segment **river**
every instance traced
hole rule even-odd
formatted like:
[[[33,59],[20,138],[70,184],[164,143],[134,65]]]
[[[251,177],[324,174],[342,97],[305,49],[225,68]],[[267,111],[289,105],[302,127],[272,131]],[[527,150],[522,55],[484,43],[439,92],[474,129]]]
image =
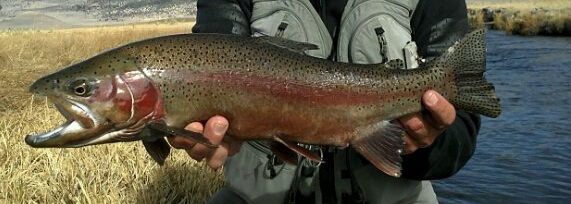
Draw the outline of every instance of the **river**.
[[[497,31],[489,31],[487,38],[487,67],[486,78],[494,84],[502,106],[502,115],[495,119],[483,118],[476,153],[464,168],[453,177],[444,180],[432,182],[441,203],[571,203],[571,38],[537,37],[523,37],[506,35]]]

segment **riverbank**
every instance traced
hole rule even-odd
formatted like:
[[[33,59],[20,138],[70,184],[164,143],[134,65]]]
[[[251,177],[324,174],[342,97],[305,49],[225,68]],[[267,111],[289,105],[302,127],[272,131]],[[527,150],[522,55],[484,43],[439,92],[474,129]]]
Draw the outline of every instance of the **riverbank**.
[[[523,0],[521,1],[486,1],[468,2],[469,14],[469,19],[470,23],[473,28],[488,26],[492,29],[501,30],[511,34],[531,36],[535,35],[554,36],[571,36],[571,3],[567,0]]]

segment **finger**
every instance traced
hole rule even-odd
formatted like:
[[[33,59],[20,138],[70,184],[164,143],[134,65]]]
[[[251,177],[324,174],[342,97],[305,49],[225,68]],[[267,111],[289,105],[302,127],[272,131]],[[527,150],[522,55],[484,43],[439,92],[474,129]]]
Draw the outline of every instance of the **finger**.
[[[191,123],[185,127],[185,129],[191,131],[199,133],[202,133],[203,131],[204,126],[199,122],[193,122]]]
[[[436,137],[425,137],[422,139],[415,138],[409,135],[406,135],[403,140],[404,140],[405,145],[404,148],[404,154],[409,154],[413,153],[419,149],[426,148],[433,144]]]
[[[184,137],[176,136],[172,136],[174,137],[167,137],[167,139],[170,145],[175,148],[180,149],[189,149],[193,147],[196,143],[196,142],[188,138]],[[203,129],[203,125],[201,123],[197,122],[193,122],[186,126],[185,129],[191,131],[201,133]]]
[[[405,138],[404,136],[404,141],[405,145],[404,150],[405,153],[403,154],[410,154],[415,152],[418,148],[418,147],[414,141],[408,136],[406,136]]]
[[[214,116],[207,121],[203,134],[211,143],[215,145],[220,144],[228,127],[228,123],[227,119],[221,116]]]
[[[185,149],[188,155],[193,159],[199,162],[201,161],[213,150],[201,144],[196,144],[195,146],[190,149]]]
[[[214,169],[218,169],[223,166],[224,163],[227,158],[229,153],[228,148],[229,148],[228,145],[229,144],[223,143],[220,148],[218,148],[212,152],[211,156],[208,158],[207,159],[207,164],[210,168]]]
[[[399,120],[402,125],[407,133],[409,137],[411,137],[415,142],[415,144],[419,144],[422,139],[427,135],[428,135],[428,131],[423,121],[423,117],[421,113],[414,113],[416,114],[412,114],[405,116],[401,117]]]
[[[228,127],[228,121],[224,117],[218,116],[214,116],[208,120],[205,126],[203,134],[212,144],[216,145],[220,144]],[[202,160],[209,157],[215,150],[221,148],[219,147],[214,149],[208,147],[201,144],[196,144],[191,150],[187,151],[192,158],[198,161]]]
[[[431,123],[428,123],[426,118],[420,113],[416,113],[418,114],[413,114],[400,118],[400,121],[406,132],[411,144],[415,145],[418,148],[424,148],[429,146],[433,143],[437,136],[441,134],[443,130],[433,127]]]
[[[172,136],[174,137],[167,137],[167,139],[169,143],[173,148],[180,149],[189,149],[193,147],[193,146],[197,143],[193,141],[188,139],[188,138],[176,136]]]
[[[443,97],[437,92],[432,90],[428,90],[423,96],[423,102],[425,107],[430,113],[430,117],[433,121],[432,122],[434,127],[440,129],[446,128],[451,125],[454,121],[456,116],[456,112],[454,106],[450,103]]]
[[[240,151],[243,141],[235,139],[232,137],[224,137],[222,145],[223,144],[227,144],[228,146],[228,156],[231,156],[236,154],[236,153]]]

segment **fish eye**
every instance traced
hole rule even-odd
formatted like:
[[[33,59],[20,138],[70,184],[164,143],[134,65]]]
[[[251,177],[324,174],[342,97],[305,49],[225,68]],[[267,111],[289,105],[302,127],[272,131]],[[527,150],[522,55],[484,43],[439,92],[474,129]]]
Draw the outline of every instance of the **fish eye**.
[[[84,95],[86,93],[86,89],[85,85],[81,85],[83,86],[79,86],[74,89],[75,93],[78,95]]]
[[[71,90],[75,95],[83,97],[86,97],[91,95],[91,89],[88,83],[85,79],[82,79],[72,82],[70,85]]]

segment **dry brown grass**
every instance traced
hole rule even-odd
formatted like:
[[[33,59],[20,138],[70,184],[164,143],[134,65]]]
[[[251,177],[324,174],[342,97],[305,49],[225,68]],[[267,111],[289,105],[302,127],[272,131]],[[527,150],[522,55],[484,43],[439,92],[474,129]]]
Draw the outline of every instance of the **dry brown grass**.
[[[482,12],[478,12],[474,10],[475,11],[470,11],[468,14],[468,18],[469,24],[472,28],[473,29],[481,28],[485,26],[484,14]]]
[[[527,11],[517,11],[505,14],[498,13],[494,16],[494,24],[498,29],[506,31],[513,34],[528,35],[566,35],[571,36],[571,9],[566,10],[555,10],[547,12]]]
[[[148,37],[190,31],[192,23],[177,22],[173,23],[126,25],[122,26],[33,31],[8,31],[0,32],[0,197],[0,203],[59,203],[63,202],[100,203],[197,203],[205,200],[222,185],[221,173],[209,170],[202,164],[191,161],[185,153],[177,151],[168,159],[165,167],[160,167],[153,163],[140,143],[129,143],[102,145],[75,149],[35,149],[27,146],[23,140],[25,135],[31,132],[46,130],[63,122],[63,118],[42,98],[33,98],[26,90],[33,80],[57,68],[85,58],[106,49],[131,41]]]
[[[509,33],[523,35],[558,35],[571,36],[571,2],[568,0],[537,0],[499,1],[484,1],[469,2],[468,7],[473,10],[471,13],[470,20],[472,27],[480,27],[484,25],[484,15],[480,11],[484,8],[490,8],[496,12],[493,15],[493,28],[505,31]]]

